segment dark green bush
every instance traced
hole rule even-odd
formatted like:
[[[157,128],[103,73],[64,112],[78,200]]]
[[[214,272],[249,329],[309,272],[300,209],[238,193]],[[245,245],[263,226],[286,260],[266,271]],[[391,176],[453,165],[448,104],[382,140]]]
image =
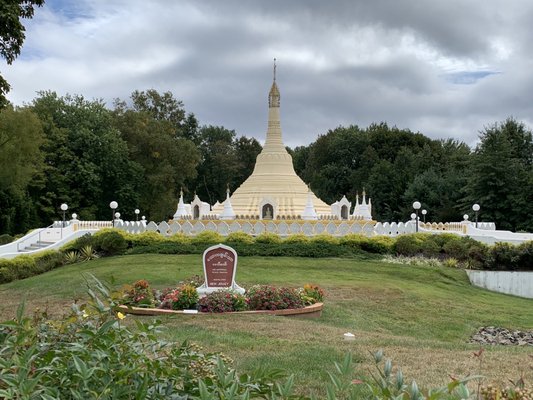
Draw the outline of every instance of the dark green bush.
[[[392,237],[384,236],[376,236],[371,238],[366,238],[366,241],[362,241],[360,246],[362,250],[369,253],[382,254],[388,254],[392,253],[395,241]]]
[[[94,247],[95,240],[93,235],[92,235],[88,233],[68,243],[61,248],[61,251],[65,252],[65,253],[69,251],[77,251],[79,252],[83,247],[90,246]]]
[[[533,270],[533,241],[529,241],[523,243],[519,245],[517,249],[518,255],[517,267],[521,270]]]
[[[2,245],[10,243],[14,240],[14,237],[8,234],[4,234],[0,235],[0,245]]]
[[[16,274],[11,266],[6,262],[4,262],[9,260],[0,260],[0,284],[7,283],[8,283],[17,279],[17,278]]]
[[[418,233],[416,234],[409,234],[401,235],[397,237],[393,247],[395,254],[403,256],[414,256],[422,253],[423,249],[423,245],[426,239],[427,235]]]
[[[490,270],[508,270],[513,271],[518,269],[519,263],[519,252],[517,246],[507,243],[497,243],[490,248],[486,262],[486,268]]]
[[[124,253],[127,248],[127,242],[125,238],[122,233],[115,230],[103,230],[94,235],[94,246],[97,251],[101,251],[106,255],[119,255]]]

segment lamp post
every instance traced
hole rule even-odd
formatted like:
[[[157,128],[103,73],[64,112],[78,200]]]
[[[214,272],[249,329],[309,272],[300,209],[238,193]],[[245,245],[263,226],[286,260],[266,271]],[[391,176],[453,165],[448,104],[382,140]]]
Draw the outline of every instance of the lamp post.
[[[68,205],[65,203],[64,203],[60,205],[60,209],[62,210],[63,218],[63,222],[62,226],[64,229],[65,225],[65,214],[68,209]]]
[[[112,210],[112,222],[114,228],[114,219],[115,211],[118,207],[118,203],[115,201],[111,201],[109,205]]]
[[[426,209],[422,209],[421,212],[423,216],[423,222],[426,223],[426,217],[427,211]]]
[[[475,213],[475,224],[476,230],[478,227],[478,213],[480,209],[480,205],[476,203],[476,204],[473,205],[472,208]]]
[[[420,231],[419,230],[418,226],[419,218],[418,211],[421,207],[421,203],[419,201],[415,201],[412,206],[415,211],[416,215],[416,232]]]
[[[140,213],[140,210],[139,209],[135,209],[134,212],[136,216],[136,222],[138,221],[138,217]]]

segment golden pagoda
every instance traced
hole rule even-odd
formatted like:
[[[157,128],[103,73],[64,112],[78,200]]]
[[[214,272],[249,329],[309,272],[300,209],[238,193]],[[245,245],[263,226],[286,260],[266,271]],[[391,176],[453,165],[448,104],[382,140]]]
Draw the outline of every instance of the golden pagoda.
[[[274,59],[274,76],[268,99],[269,108],[266,140],[262,151],[257,157],[253,174],[229,196],[224,203],[215,205],[210,214],[219,215],[232,214],[238,218],[276,219],[281,218],[305,218],[314,207],[315,220],[317,215],[331,215],[331,207],[314,195],[303,181],[295,172],[291,156],[287,151],[282,140],[280,121],[280,94],[276,81],[276,65]],[[227,211],[232,208],[233,212]]]

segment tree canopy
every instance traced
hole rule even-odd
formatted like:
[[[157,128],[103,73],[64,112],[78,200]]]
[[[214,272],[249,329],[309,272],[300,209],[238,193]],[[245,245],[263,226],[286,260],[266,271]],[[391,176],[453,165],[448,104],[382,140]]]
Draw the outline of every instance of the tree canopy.
[[[34,16],[35,6],[39,7],[44,4],[44,0],[3,0],[0,4],[0,56],[5,59],[8,64],[12,64],[13,62],[20,54],[23,43],[25,39],[25,28],[21,20],[24,19],[30,19]],[[5,107],[8,103],[6,96],[10,89],[8,82],[0,75],[0,108]]]

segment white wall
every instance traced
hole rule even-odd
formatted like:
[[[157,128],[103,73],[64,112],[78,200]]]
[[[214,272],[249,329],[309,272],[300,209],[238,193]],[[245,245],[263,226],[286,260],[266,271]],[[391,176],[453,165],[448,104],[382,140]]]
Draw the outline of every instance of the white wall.
[[[471,284],[493,291],[504,293],[527,298],[533,298],[533,272],[517,271],[486,271],[466,270],[467,273],[470,280]]]

